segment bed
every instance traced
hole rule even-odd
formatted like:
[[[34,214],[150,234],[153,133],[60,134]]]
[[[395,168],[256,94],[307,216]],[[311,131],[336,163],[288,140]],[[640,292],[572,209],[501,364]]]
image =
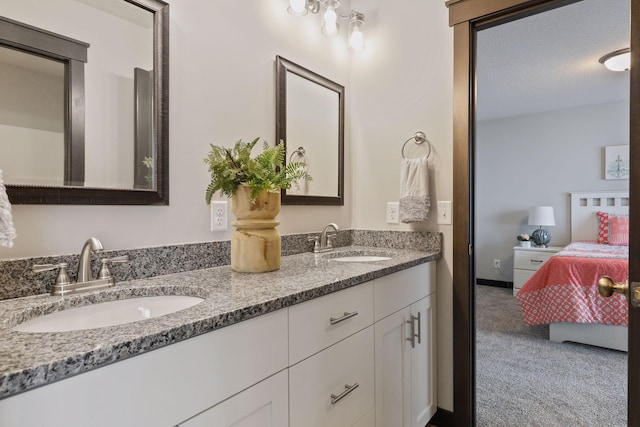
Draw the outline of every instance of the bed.
[[[596,212],[608,212],[612,217],[628,215],[628,192],[592,192],[587,193],[571,193],[571,243],[549,259],[523,286],[517,295],[525,322],[530,325],[549,323],[549,339],[556,342],[571,341],[623,351],[627,351],[628,305],[623,295],[616,294],[608,298],[600,297],[597,288],[597,279],[604,274],[610,276],[617,282],[626,280],[628,273],[628,246],[596,242],[599,237],[599,222]]]

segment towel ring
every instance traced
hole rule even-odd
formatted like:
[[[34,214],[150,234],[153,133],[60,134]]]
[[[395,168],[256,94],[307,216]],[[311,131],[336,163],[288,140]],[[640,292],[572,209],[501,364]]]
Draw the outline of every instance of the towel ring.
[[[306,153],[305,149],[302,146],[300,147],[294,151],[292,153],[289,158],[289,163],[293,162],[292,161],[293,156],[297,154],[299,157],[303,157],[306,161],[305,153],[306,155]]]
[[[431,145],[427,139],[425,134],[421,131],[417,131],[413,136],[405,141],[402,147],[401,151],[401,155],[403,159],[406,158],[405,155],[404,151],[406,146],[408,142],[414,140],[415,144],[419,145],[426,142],[428,146],[429,150],[426,156],[427,160],[429,158],[431,153],[432,149]]]

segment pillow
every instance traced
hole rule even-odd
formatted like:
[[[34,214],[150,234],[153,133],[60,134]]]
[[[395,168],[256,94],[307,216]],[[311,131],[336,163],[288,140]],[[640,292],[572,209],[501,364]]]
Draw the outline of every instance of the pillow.
[[[629,216],[609,216],[609,230],[608,241],[610,245],[629,246]]]
[[[598,211],[596,213],[598,220],[598,227],[597,242],[605,244],[608,243],[609,225],[609,214],[606,212],[602,212]]]

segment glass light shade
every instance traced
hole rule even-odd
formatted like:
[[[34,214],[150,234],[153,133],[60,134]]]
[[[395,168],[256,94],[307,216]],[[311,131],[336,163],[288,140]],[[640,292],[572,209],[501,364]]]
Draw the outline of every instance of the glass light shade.
[[[289,0],[289,6],[287,9],[288,13],[295,16],[302,16],[307,14],[307,0]]]
[[[349,26],[349,47],[352,51],[356,52],[360,52],[364,51],[365,47],[364,42],[364,36],[362,30],[364,23],[363,18],[361,14],[357,14],[352,17]]]
[[[339,21],[338,16],[337,9],[339,5],[339,0],[326,0],[322,2],[321,17],[321,29],[322,33],[326,36],[334,36],[338,34],[339,30]]]
[[[630,69],[630,64],[631,58],[630,53],[630,49],[627,48],[612,52],[600,58],[599,62],[605,65],[609,70],[614,71],[625,71]]]
[[[541,207],[532,207],[529,212],[528,225],[545,226],[555,226],[555,220],[553,207],[549,206],[543,206]]]

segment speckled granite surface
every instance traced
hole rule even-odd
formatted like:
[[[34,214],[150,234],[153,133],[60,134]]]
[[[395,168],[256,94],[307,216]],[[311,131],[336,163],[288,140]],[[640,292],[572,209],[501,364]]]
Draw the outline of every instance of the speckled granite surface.
[[[123,250],[105,250],[102,254],[94,256],[94,275],[99,267],[99,259],[129,254],[130,262],[123,264],[113,264],[111,270],[117,281],[132,280],[208,268],[230,264],[230,240],[213,242],[197,243]],[[67,262],[69,275],[75,281],[79,255],[67,255],[9,260],[0,260],[0,300],[36,295],[49,292],[55,280],[56,271],[33,273],[31,267],[35,264],[57,264],[63,262]],[[357,230],[340,230],[333,241],[335,248],[353,245],[413,249],[428,251],[439,251],[441,246],[441,233]],[[287,256],[311,251],[314,243],[309,241],[309,237],[317,236],[318,232],[282,235],[282,255]]]
[[[41,295],[0,301],[0,399],[151,350],[336,291],[441,257],[439,249],[430,252],[405,249],[354,247],[336,249],[341,253],[357,252],[364,254],[393,256],[390,260],[362,263],[342,263],[329,260],[335,255],[305,253],[283,257],[280,271],[258,274],[235,273],[225,266],[122,282],[112,289],[63,298]],[[133,296],[147,296],[165,294],[200,296],[205,299],[202,303],[175,313],[138,322],[104,328],[56,333],[23,333],[10,330],[18,323],[41,314],[56,311],[64,307],[80,306],[92,302],[105,301]]]

